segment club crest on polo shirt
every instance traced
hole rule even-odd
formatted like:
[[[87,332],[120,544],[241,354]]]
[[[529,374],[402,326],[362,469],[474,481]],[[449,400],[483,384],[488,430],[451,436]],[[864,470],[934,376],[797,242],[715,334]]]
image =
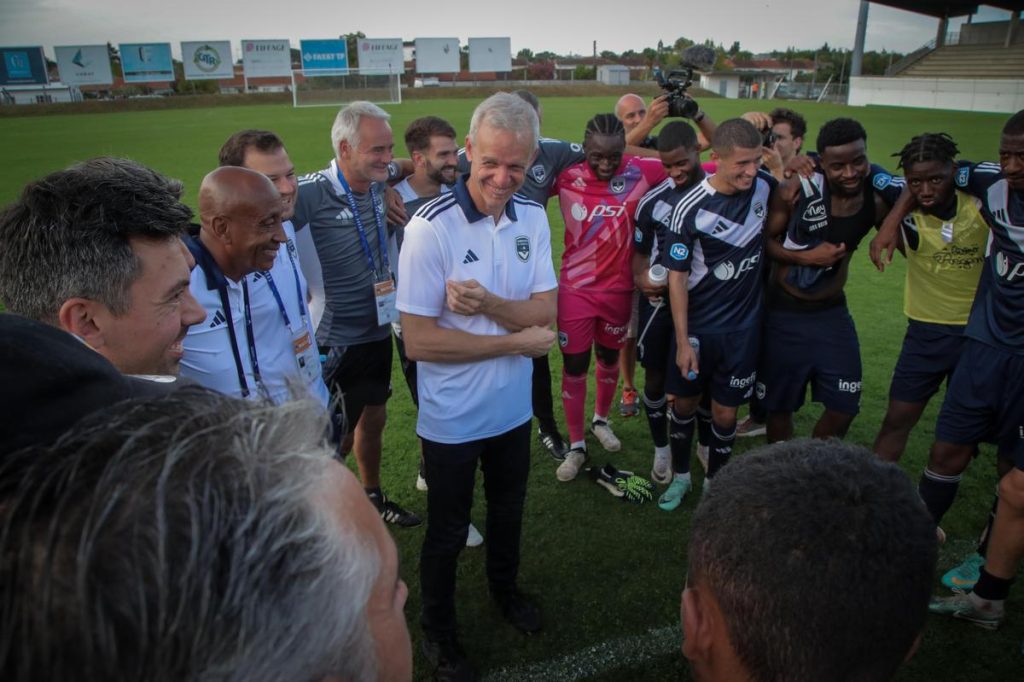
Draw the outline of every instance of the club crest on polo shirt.
[[[763,218],[765,215],[765,208],[762,202],[758,201],[753,208],[754,215],[758,218]]]
[[[625,189],[626,181],[623,176],[615,176],[610,180],[609,184],[609,188],[612,193],[617,194],[622,193]]]
[[[539,184],[543,183],[547,175],[546,170],[543,165],[538,164],[534,166],[530,169],[530,174],[535,181]]]
[[[527,262],[530,256],[531,248],[529,238],[526,236],[518,236],[515,240],[515,244],[516,254],[522,262]]]

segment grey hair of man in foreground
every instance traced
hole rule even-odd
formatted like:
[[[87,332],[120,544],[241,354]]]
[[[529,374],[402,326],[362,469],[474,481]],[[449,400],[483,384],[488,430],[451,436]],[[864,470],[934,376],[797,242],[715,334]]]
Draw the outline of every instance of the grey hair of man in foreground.
[[[50,448],[24,451],[0,462],[0,678],[7,680],[265,680],[376,679],[378,665],[364,611],[381,562],[374,548],[319,501],[328,468],[337,466],[318,437],[325,431],[316,410],[300,402],[281,407],[254,406],[190,386],[161,399],[127,404],[87,419]]]

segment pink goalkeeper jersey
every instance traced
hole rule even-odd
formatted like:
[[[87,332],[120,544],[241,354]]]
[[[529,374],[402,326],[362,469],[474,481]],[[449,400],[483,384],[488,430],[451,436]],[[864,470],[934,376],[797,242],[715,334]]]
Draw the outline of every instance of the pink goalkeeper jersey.
[[[636,207],[644,194],[667,177],[659,159],[626,156],[610,181],[599,181],[585,161],[569,167],[559,174],[552,191],[558,195],[565,226],[565,245],[560,272],[560,287],[598,289],[608,291],[632,291],[634,287],[630,264]]]

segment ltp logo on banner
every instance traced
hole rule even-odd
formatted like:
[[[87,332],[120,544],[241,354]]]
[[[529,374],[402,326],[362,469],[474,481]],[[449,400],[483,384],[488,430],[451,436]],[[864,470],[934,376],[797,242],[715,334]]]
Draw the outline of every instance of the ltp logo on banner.
[[[318,71],[322,70],[343,71],[348,69],[347,47],[345,39],[330,39],[326,40],[300,40],[301,63],[303,71]]]

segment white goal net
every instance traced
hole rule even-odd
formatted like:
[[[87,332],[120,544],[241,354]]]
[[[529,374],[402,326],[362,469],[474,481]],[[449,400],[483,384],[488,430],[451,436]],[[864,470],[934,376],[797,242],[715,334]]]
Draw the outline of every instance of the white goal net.
[[[364,73],[357,69],[341,70],[293,70],[292,75],[293,106],[297,107],[320,106],[341,106],[354,101],[365,100],[380,104],[395,104],[401,102],[401,73],[384,73],[379,69],[368,70]]]

